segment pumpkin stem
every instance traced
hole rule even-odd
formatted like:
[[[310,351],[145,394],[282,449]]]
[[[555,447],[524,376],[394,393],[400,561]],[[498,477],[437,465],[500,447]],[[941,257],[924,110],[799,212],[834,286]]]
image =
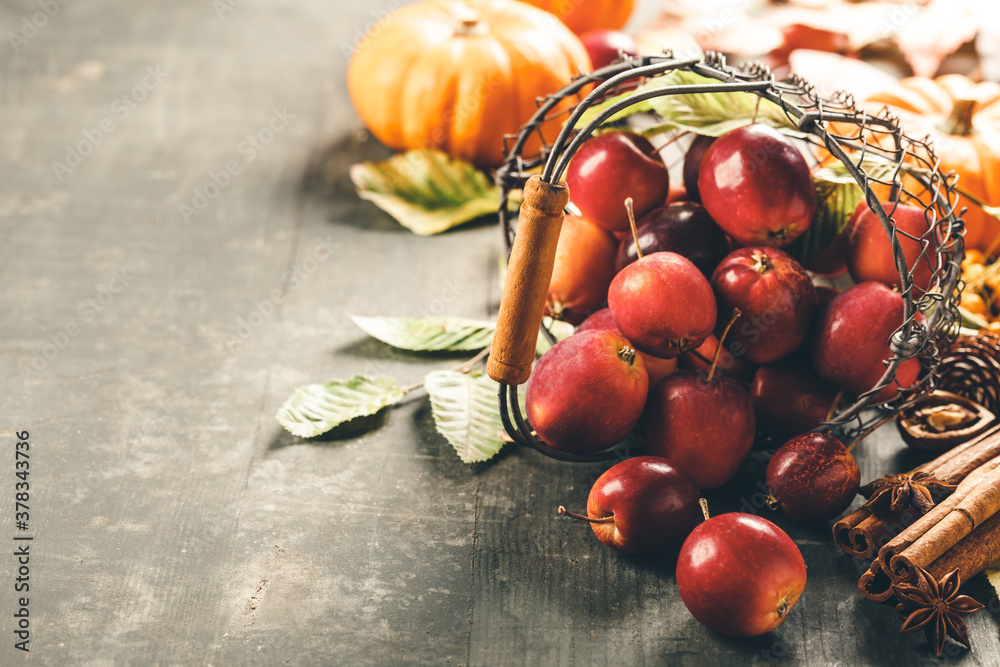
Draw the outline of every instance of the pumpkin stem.
[[[460,23],[455,32],[456,36],[481,36],[488,33],[488,25],[482,21],[478,13],[479,12],[471,11],[460,19]]]
[[[970,136],[974,131],[972,120],[976,110],[977,100],[960,99],[955,101],[954,106],[948,118],[939,125],[939,129],[946,134],[956,136]]]

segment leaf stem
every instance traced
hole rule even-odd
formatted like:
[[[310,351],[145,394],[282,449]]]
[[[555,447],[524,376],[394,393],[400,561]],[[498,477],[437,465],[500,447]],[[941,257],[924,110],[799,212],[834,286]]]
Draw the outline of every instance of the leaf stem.
[[[488,356],[491,347],[486,347],[473,357],[462,364],[449,370],[465,374],[471,373],[476,364]],[[424,386],[424,381],[401,388],[405,395]]]

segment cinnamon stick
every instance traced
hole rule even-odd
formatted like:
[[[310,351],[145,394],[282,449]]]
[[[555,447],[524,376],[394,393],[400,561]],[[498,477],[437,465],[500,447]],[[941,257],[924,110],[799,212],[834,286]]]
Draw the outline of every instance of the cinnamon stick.
[[[873,558],[883,546],[902,531],[919,517],[919,512],[912,508],[908,508],[901,512],[887,512],[870,515],[849,531],[848,535],[851,547],[850,554],[862,558]]]
[[[890,560],[888,574],[895,581],[910,580],[912,571],[915,567],[927,568],[936,560],[1000,510],[1000,469],[994,468],[978,483],[947,513],[909,546]]]
[[[833,536],[835,544],[845,553],[860,558],[864,557],[862,552],[856,551],[850,539],[850,531],[872,514],[869,509],[862,507],[849,514],[834,524],[833,530]]]
[[[988,519],[931,564],[926,570],[938,580],[954,569],[958,569],[961,581],[967,581],[983,571],[991,564],[1000,558],[1000,512]]]
[[[860,508],[836,523],[833,529],[834,541],[843,552],[858,558],[870,558],[875,556],[883,545],[889,543],[920,516],[914,512],[872,514],[868,509]],[[910,472],[924,471],[948,484],[957,484],[979,467],[1000,455],[1000,424],[965,443],[959,445]]]
[[[939,502],[936,506],[905,529],[881,548],[877,556],[883,571],[891,571],[890,562],[893,558],[909,547],[946,516],[980,483],[994,470],[1000,467],[1000,455],[976,470],[959,483],[957,488],[951,495]]]
[[[892,580],[882,569],[881,563],[877,559],[872,561],[868,571],[863,574],[859,581],[859,589],[862,595],[867,599],[877,602],[884,602],[893,596]]]
[[[956,484],[969,475],[975,470],[1000,454],[1000,425],[997,425],[965,443],[959,445],[912,471],[924,471],[949,484]]]

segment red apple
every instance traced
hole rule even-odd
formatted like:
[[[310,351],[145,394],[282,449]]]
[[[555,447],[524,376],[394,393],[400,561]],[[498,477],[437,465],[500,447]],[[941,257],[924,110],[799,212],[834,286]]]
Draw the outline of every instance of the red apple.
[[[805,433],[789,440],[774,453],[766,469],[766,482],[772,498],[791,520],[807,523],[823,522],[837,516],[849,506],[857,493],[860,483],[860,471],[852,455],[839,440],[825,433]]]
[[[635,425],[641,415],[648,391],[648,378],[642,362],[626,339],[616,332],[592,330],[572,335],[549,349],[535,365],[526,389],[526,410],[529,421],[540,438],[551,447],[573,453],[589,453],[608,448],[623,439]]]
[[[624,202],[629,196],[633,199],[634,213],[637,219],[663,203],[669,191],[669,175],[666,167],[649,141],[640,135],[624,132],[610,132],[588,139],[572,158],[566,173],[566,181],[572,194],[572,200],[585,218],[611,231],[628,231],[630,225]]]
[[[806,579],[805,563],[796,545],[782,530],[766,519],[744,513],[727,513],[709,519],[694,529],[682,546],[676,569],[677,585],[682,601],[696,619],[710,629],[725,635],[737,637],[751,637],[771,632],[781,624],[804,590]]]
[[[644,255],[665,251],[675,252],[690,260],[706,277],[710,277],[713,271],[729,250],[729,243],[724,234],[701,205],[691,202],[679,202],[654,209],[637,222],[638,247]],[[622,240],[616,255],[616,270],[621,271],[624,267],[638,259],[638,253],[635,238],[630,234]]]
[[[638,55],[638,46],[633,38],[627,34],[616,30],[595,30],[580,35],[580,39],[587,51],[594,69],[596,70],[616,62],[621,54],[633,58]]]
[[[677,359],[663,359],[646,354],[640,351],[639,355],[642,359],[649,378],[649,387],[653,387],[665,377],[675,371],[677,367]],[[577,327],[576,331],[579,332],[593,329],[614,331],[620,333],[609,308],[604,308],[593,313]]]
[[[820,377],[858,396],[872,389],[886,370],[885,361],[892,357],[888,338],[903,324],[904,306],[902,296],[879,282],[869,281],[854,286],[835,297],[821,314],[817,327],[818,335],[812,349],[813,366]],[[902,363],[897,372],[896,381],[881,390],[873,399],[876,404],[890,400],[897,394],[898,386],[908,387],[916,380],[921,370],[920,359],[912,358]]]
[[[698,371],[708,374],[719,344],[719,340],[714,334],[709,336],[697,347],[687,352],[679,358],[678,365],[681,369]],[[720,351],[717,366],[717,372],[723,372],[729,377],[750,383],[756,370],[757,366],[748,362],[744,357],[736,357],[724,346]]]
[[[718,138],[706,151],[699,171],[698,186],[702,203],[719,226],[741,245],[785,246],[799,236],[811,225],[817,206],[815,191],[808,165],[797,147],[771,127],[755,124],[736,129]]]
[[[591,489],[587,504],[587,511],[592,529],[602,543],[628,554],[643,554],[654,553],[680,544],[698,524],[701,514],[699,507],[699,491],[691,480],[667,460],[651,456],[640,456],[620,462],[601,475]]]
[[[610,232],[578,216],[567,215],[560,232],[550,284],[546,299],[545,314],[578,325],[592,312],[602,307],[605,302],[608,288],[615,274],[615,259],[618,243]]]
[[[848,269],[855,282],[876,281],[897,289],[902,285],[891,247],[891,242],[877,215],[863,201],[855,211],[843,233],[847,243],[846,261]],[[922,208],[901,204],[895,205],[891,202],[880,202],[895,224],[900,245],[915,286],[922,291],[927,291],[938,264],[936,254],[939,246]],[[923,244],[919,239],[926,237],[927,249],[923,253]]]
[[[848,271],[846,255],[848,246],[846,235],[842,232],[836,236],[829,246],[822,251],[807,267],[809,271],[820,275],[832,277],[841,275]]]
[[[667,458],[684,471],[702,489],[717,488],[732,478],[749,453],[755,437],[755,420],[752,403],[746,390],[733,380],[719,373],[707,376],[693,371],[677,371],[650,390],[641,422],[641,432],[645,453]]]
[[[796,349],[804,339],[816,307],[816,294],[809,275],[796,261],[783,251],[767,247],[741,248],[729,254],[714,271],[711,281],[720,311],[726,313],[737,307],[742,314],[733,327],[727,349],[736,356],[743,356],[752,363],[769,363],[785,357]],[[717,335],[720,328],[717,322]]]
[[[836,397],[837,389],[821,379],[805,364],[792,361],[784,361],[763,366],[756,370],[750,393],[754,408],[757,426],[762,430],[772,435],[785,438],[814,428],[824,421]]]
[[[619,331],[641,351],[662,358],[674,358],[693,347],[710,334],[715,325],[716,315],[715,299],[708,281],[695,265],[685,258],[673,252],[658,252],[647,255],[626,267],[614,277],[608,293],[608,303]]]
[[[692,201],[700,201],[700,194],[698,186],[699,173],[702,161],[707,150],[715,142],[715,137],[704,135],[696,135],[685,155],[682,172],[684,185],[688,194]]]

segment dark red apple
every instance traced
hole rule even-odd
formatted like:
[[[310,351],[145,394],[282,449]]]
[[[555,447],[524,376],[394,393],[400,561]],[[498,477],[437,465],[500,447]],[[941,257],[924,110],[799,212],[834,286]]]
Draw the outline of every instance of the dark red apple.
[[[566,215],[559,237],[551,279],[546,299],[545,314],[574,324],[582,322],[589,314],[602,307],[606,299],[608,288],[616,272],[614,264],[618,243],[610,232],[578,216]]]
[[[710,489],[720,486],[732,478],[749,453],[755,437],[755,419],[752,403],[746,390],[733,380],[720,373],[709,376],[693,371],[677,371],[650,390],[641,422],[641,433],[645,453],[667,458],[689,475],[699,488]]]
[[[822,251],[807,267],[809,271],[820,275],[832,277],[841,275],[848,271],[846,255],[848,246],[846,235],[842,232],[836,236],[829,246]]]
[[[729,243],[725,235],[701,205],[691,202],[679,202],[654,209],[637,222],[638,247],[643,255],[664,251],[674,252],[690,260],[706,277],[710,277],[713,271],[729,250]],[[622,240],[616,255],[616,271],[620,270],[637,260],[639,255],[634,237],[630,234]]]
[[[817,206],[815,191],[808,164],[796,146],[772,128],[755,124],[736,129],[718,138],[706,151],[699,171],[698,186],[702,203],[719,226],[741,245],[782,247],[797,238],[811,225]]]
[[[824,421],[836,398],[837,390],[833,385],[822,380],[804,363],[784,361],[763,366],[756,371],[750,393],[754,408],[757,426],[762,430],[774,436],[784,438],[813,429]]]
[[[675,371],[677,367],[677,359],[663,359],[646,354],[640,351],[638,355],[642,358],[649,380],[649,387],[653,387],[665,377]],[[604,308],[593,313],[577,327],[576,331],[579,332],[593,329],[614,331],[620,333],[609,308]]]
[[[699,371],[708,374],[719,344],[719,340],[714,334],[709,336],[697,347],[687,352],[679,358],[678,367],[682,369]],[[729,377],[750,383],[756,370],[757,366],[748,362],[744,357],[736,357],[724,346],[720,352],[717,364],[717,372],[723,372]]]
[[[713,631],[736,637],[751,637],[771,632],[781,624],[804,590],[806,579],[805,563],[796,545],[782,530],[766,519],[743,513],[727,513],[709,519],[694,529],[681,548],[676,570],[676,577],[680,597],[695,619]]]
[[[899,290],[901,284],[900,277],[891,248],[891,242],[878,217],[863,200],[846,226],[844,234],[847,244],[846,260],[848,269],[855,282],[877,281]],[[893,220],[906,263],[911,272],[914,284],[920,291],[926,291],[930,285],[937,263],[936,253],[938,248],[937,241],[925,215],[924,208],[901,204],[895,205],[891,202],[881,202],[883,207]],[[919,239],[926,237],[927,249],[922,256],[923,244]]]
[[[587,51],[594,69],[599,69],[617,61],[620,54],[630,57],[638,57],[638,45],[632,37],[625,33],[615,30],[595,30],[580,35],[580,39]]]
[[[779,360],[794,351],[804,340],[816,307],[816,295],[812,282],[805,270],[789,255],[779,249],[762,246],[735,250],[725,257],[713,273],[711,281],[720,311],[726,313],[737,307],[742,314],[733,327],[727,347],[732,354],[744,357],[752,363],[769,363]],[[717,322],[716,335],[722,329]]]
[[[704,135],[696,135],[685,155],[682,172],[684,185],[689,197],[694,201],[700,201],[700,194],[698,186],[699,173],[702,161],[706,152],[715,140],[715,137]]]
[[[716,317],[716,302],[709,282],[693,263],[674,252],[658,252],[647,255],[627,266],[616,275],[608,291],[608,304],[619,330],[640,351],[662,358],[674,358],[701,342],[714,328]]]
[[[698,489],[686,475],[665,459],[651,456],[640,456],[620,462],[601,475],[591,489],[587,504],[588,519],[594,532],[602,543],[628,554],[645,554],[658,552],[680,544],[698,524],[701,517]],[[560,507],[560,513],[569,514]]]
[[[887,369],[884,362],[892,356],[888,338],[903,324],[904,304],[901,295],[879,282],[870,281],[856,285],[836,296],[822,313],[817,326],[817,337],[812,349],[813,366],[820,377],[855,395],[859,395],[872,389]],[[908,387],[916,380],[921,370],[920,359],[912,358],[902,363],[897,372],[896,381],[881,390],[873,399],[876,404],[889,400],[897,394],[898,386]]]
[[[766,469],[766,481],[771,497],[791,520],[806,523],[813,523],[826,521],[838,515],[848,507],[857,493],[860,483],[860,471],[852,455],[839,440],[825,433],[806,433],[792,438],[779,448],[772,457]]]
[[[577,453],[589,453],[608,448],[623,439],[635,425],[641,415],[648,391],[648,378],[641,359],[626,339],[616,332],[593,330],[575,334],[558,343],[546,352],[534,366],[526,391],[526,407],[528,419],[539,437],[552,448]]]
[[[640,135],[626,132],[610,132],[588,139],[572,158],[566,173],[566,181],[572,194],[572,200],[585,218],[611,231],[625,231],[631,229],[624,202],[627,197],[632,197],[636,219],[640,218],[665,200],[669,191],[669,175],[666,167],[649,141]]]

